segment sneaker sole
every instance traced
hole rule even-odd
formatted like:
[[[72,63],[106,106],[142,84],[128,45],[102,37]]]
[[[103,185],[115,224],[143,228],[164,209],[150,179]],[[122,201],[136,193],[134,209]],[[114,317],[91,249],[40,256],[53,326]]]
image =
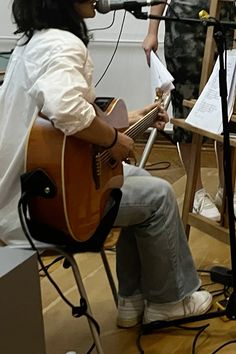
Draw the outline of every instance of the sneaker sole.
[[[203,215],[201,215],[194,207],[192,210],[193,215],[194,214],[198,214],[198,215],[208,219],[216,222],[220,222],[221,218],[221,216],[213,217],[207,217]]]
[[[206,313],[210,310],[213,305],[212,300],[212,298],[211,298],[209,303],[206,309],[205,309],[200,312],[193,314],[194,313],[184,316],[175,316],[167,318],[158,318],[152,321],[145,321],[145,319],[144,318],[143,324],[148,324],[155,321],[168,321],[177,320],[179,319],[191,317],[201,315]],[[209,300],[206,301],[206,302],[207,303]]]
[[[134,327],[142,322],[142,314],[140,317],[132,319],[127,319],[117,318],[117,327],[122,328],[129,328]]]

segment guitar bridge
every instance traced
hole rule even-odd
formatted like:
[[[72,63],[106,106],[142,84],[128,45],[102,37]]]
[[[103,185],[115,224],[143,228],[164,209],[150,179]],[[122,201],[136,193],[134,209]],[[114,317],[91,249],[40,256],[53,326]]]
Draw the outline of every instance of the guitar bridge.
[[[101,185],[101,170],[102,166],[101,159],[101,153],[97,153],[93,155],[93,177],[96,189],[99,189]]]
[[[113,169],[117,166],[118,162],[113,158],[112,158],[110,154],[106,149],[102,152],[98,151],[101,149],[97,146],[93,146],[94,153],[93,154],[93,177],[96,189],[99,189],[101,186],[102,173],[102,169],[104,169],[108,168]]]

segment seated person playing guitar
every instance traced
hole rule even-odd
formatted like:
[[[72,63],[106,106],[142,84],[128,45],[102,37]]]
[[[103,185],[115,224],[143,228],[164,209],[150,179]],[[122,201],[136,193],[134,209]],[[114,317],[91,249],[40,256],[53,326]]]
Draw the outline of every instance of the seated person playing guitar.
[[[13,0],[13,14],[17,27],[16,33],[23,34],[10,60],[3,85],[0,90],[0,222],[0,238],[7,244],[25,242],[17,214],[17,204],[20,194],[20,176],[24,169],[24,153],[28,134],[32,125],[32,116],[39,111],[51,121],[54,127],[65,134],[108,149],[112,158],[119,162],[133,154],[134,140],[127,135],[116,130],[97,115],[93,104],[95,97],[92,81],[93,65],[87,48],[88,36],[84,18],[95,17],[95,6],[92,0]],[[134,326],[141,321],[148,323],[155,320],[164,320],[202,314],[211,307],[212,297],[207,291],[198,291],[200,283],[183,228],[174,194],[169,183],[159,178],[153,177],[145,170],[125,164],[121,203],[115,225],[122,229],[117,245],[117,273],[119,285],[118,326],[127,328]],[[155,118],[157,128],[163,128],[167,119],[167,115],[160,106]],[[129,115],[132,123],[157,106],[153,104]]]

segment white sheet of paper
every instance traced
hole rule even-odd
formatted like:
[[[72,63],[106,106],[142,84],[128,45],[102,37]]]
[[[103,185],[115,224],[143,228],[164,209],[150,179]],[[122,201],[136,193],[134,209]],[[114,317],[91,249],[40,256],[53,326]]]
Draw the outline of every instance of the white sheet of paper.
[[[152,51],[151,50],[150,63],[150,64],[151,86],[153,94],[153,101],[156,97],[156,88],[160,89],[165,93],[169,93],[174,87],[173,83],[174,79],[162,62],[160,60],[156,54]]]
[[[216,63],[213,69],[213,71],[208,81],[199,97],[187,118],[186,122],[196,127],[198,127],[207,131],[219,134],[222,133],[223,128],[222,125],[222,117],[221,100],[219,92],[219,60],[217,59]],[[233,112],[233,108],[235,99],[236,89],[236,50],[227,51],[227,85],[228,95],[227,99],[228,105],[228,116],[230,120],[230,118]]]

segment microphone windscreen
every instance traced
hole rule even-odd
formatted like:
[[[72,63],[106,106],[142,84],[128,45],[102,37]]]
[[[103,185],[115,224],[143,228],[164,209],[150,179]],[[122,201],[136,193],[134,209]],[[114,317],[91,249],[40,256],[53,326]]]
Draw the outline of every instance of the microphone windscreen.
[[[95,5],[96,10],[100,13],[104,13],[103,14],[107,13],[111,10],[110,7],[110,1],[108,0],[97,0],[96,3],[96,7]]]

